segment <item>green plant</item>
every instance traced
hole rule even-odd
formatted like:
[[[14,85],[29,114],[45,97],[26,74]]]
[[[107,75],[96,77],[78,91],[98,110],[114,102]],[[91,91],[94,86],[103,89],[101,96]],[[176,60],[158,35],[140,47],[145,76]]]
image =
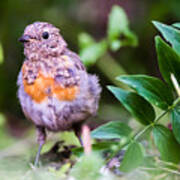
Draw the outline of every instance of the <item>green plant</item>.
[[[161,32],[162,36],[172,45],[172,47],[164,41],[161,37],[157,36],[155,38],[155,42],[158,61],[160,71],[165,82],[155,77],[144,75],[122,75],[115,78],[119,81],[130,87],[132,91],[125,90],[121,88],[113,86],[109,86],[107,87],[112,93],[132,115],[134,119],[144,126],[140,131],[133,133],[133,130],[126,124],[119,122],[111,122],[103,125],[96,129],[92,133],[92,137],[96,139],[102,139],[107,141],[110,139],[118,139],[119,141],[116,146],[112,150],[107,160],[108,161],[120,151],[124,149],[125,153],[124,157],[118,169],[123,172],[130,172],[138,167],[152,173],[159,171],[155,175],[169,172],[171,174],[180,176],[178,163],[180,162],[180,100],[180,47],[180,24],[178,23],[170,26],[154,21],[153,23],[157,29]],[[167,123],[162,121],[167,114],[171,115],[172,131],[167,127]],[[145,150],[144,139],[147,144]],[[150,158],[153,163],[149,163]],[[155,112],[158,108],[159,113]],[[168,124],[169,122],[169,116],[168,118]]]
[[[89,34],[84,32],[80,34],[78,38],[79,42],[80,51],[79,54],[84,64],[88,67],[95,65],[106,75],[113,83],[119,85],[115,79],[116,76],[120,74],[126,74],[126,70],[118,63],[113,58],[110,54],[109,51],[110,50],[114,52],[118,51],[121,47],[130,46],[135,48],[138,44],[138,40],[135,34],[130,30],[129,26],[129,22],[127,17],[126,14],[123,9],[119,6],[114,5],[109,15],[109,17],[107,29],[107,36],[98,42],[96,42],[94,38],[90,35]],[[110,68],[114,70],[110,74],[109,71]]]

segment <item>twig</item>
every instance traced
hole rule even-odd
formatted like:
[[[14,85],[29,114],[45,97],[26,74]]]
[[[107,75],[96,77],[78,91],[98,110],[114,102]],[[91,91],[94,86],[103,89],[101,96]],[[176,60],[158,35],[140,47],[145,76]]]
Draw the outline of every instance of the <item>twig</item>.
[[[162,167],[154,168],[141,167],[139,168],[143,170],[147,170],[151,171],[159,169],[164,171],[167,172],[178,175],[180,176],[180,172],[179,172],[175,170],[170,169]]]

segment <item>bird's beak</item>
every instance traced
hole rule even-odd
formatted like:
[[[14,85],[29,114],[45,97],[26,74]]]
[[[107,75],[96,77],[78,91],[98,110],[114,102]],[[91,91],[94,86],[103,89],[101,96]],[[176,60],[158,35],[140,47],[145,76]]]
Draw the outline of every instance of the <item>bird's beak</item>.
[[[31,37],[28,35],[24,35],[18,39],[20,42],[25,43],[30,41]]]

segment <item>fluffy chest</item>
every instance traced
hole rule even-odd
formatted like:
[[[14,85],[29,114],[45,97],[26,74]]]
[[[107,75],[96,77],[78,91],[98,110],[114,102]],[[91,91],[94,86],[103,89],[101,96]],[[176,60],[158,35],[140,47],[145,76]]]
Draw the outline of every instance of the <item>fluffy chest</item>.
[[[55,97],[60,100],[63,101],[71,101],[75,99],[78,93],[78,86],[63,87],[63,86],[58,84],[53,78],[46,77],[41,74],[38,75],[38,76],[32,84],[28,84],[26,80],[23,80],[24,89],[25,91],[35,102],[40,103],[45,100],[49,97]]]
[[[23,66],[22,70],[23,84],[25,92],[31,97],[34,102],[40,103],[47,99],[49,97],[55,97],[61,101],[73,101],[77,96],[79,92],[79,82],[80,78],[78,74],[78,71],[74,68],[73,63],[72,63],[68,61],[62,62],[63,61],[42,62],[38,62],[26,61]]]

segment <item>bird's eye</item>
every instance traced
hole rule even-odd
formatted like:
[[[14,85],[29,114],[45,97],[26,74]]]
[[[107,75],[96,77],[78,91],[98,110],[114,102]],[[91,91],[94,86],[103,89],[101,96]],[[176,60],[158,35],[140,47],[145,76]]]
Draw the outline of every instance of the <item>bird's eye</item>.
[[[48,39],[49,37],[49,33],[48,32],[44,32],[43,31],[42,36],[44,39]]]

